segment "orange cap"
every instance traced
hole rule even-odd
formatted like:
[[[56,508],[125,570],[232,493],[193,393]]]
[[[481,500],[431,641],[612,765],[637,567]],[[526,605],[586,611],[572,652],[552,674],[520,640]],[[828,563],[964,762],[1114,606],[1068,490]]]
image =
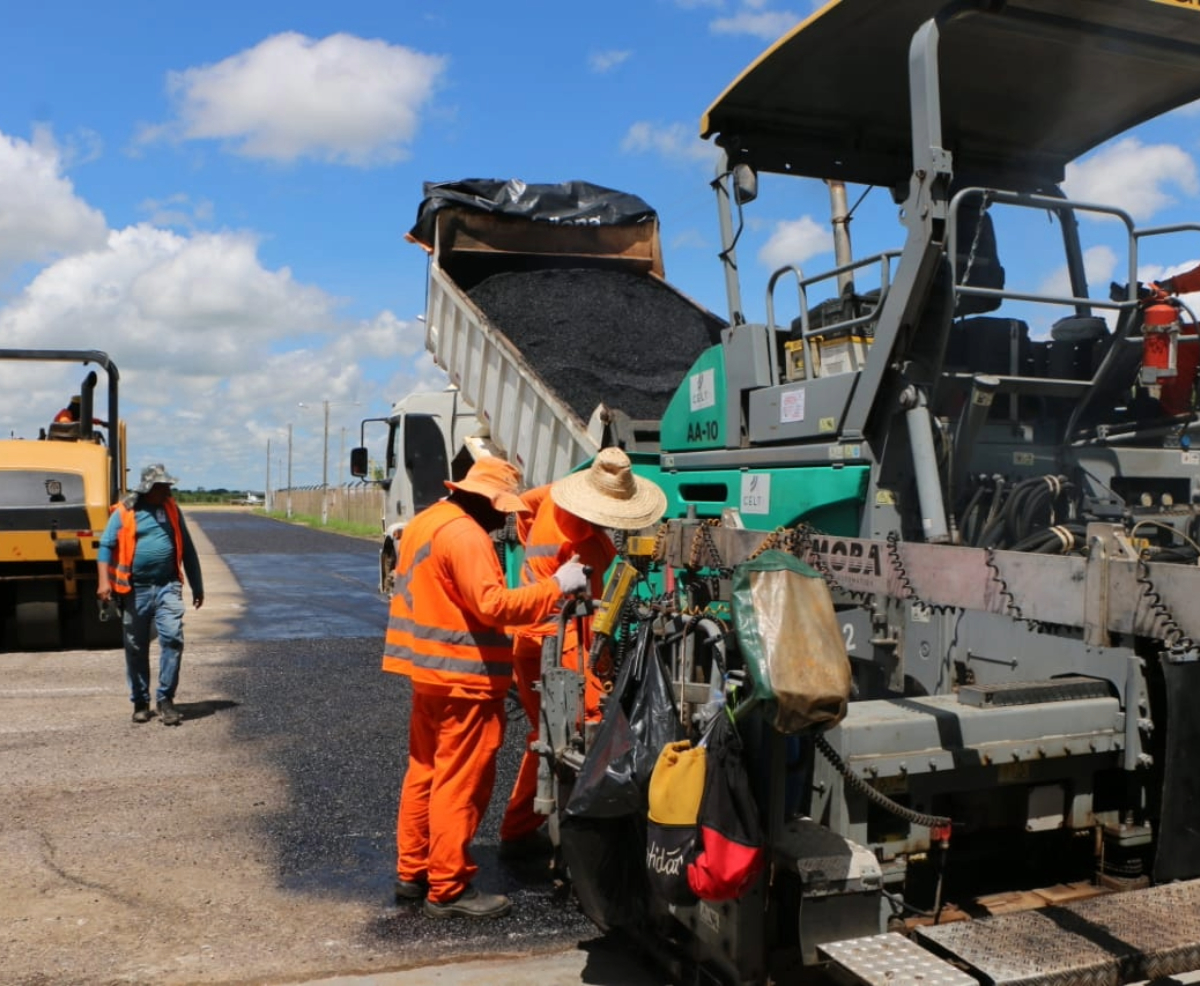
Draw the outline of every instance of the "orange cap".
[[[445,481],[446,488],[482,495],[488,498],[495,509],[505,513],[528,513],[530,508],[520,499],[521,474],[516,466],[501,458],[494,456],[487,456],[476,461],[461,481]]]

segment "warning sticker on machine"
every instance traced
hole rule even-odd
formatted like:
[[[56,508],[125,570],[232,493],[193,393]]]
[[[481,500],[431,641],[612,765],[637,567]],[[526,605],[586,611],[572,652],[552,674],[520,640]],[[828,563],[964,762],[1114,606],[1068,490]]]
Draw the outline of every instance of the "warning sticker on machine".
[[[766,514],[770,512],[770,474],[763,474],[748,473],[742,475],[741,482],[740,511],[744,514]]]
[[[805,416],[805,391],[803,387],[794,390],[784,391],[780,397],[780,423],[804,421]]]
[[[1152,1],[1174,7],[1189,9],[1195,11],[1200,12],[1200,0],[1154,0]]]
[[[707,369],[693,375],[690,379],[689,386],[690,408],[692,412],[715,405],[715,373],[713,369]]]

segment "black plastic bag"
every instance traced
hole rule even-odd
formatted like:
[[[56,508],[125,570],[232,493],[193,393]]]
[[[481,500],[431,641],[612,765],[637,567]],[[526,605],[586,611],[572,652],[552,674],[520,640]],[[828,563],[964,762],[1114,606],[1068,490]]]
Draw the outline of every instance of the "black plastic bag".
[[[645,857],[646,838],[642,820],[634,814],[616,818],[564,818],[559,831],[562,853],[570,878],[572,890],[584,915],[603,931],[639,925],[643,920],[648,890]]]
[[[591,747],[587,752],[564,812],[567,817],[592,818],[613,818],[631,814],[644,815],[648,807],[647,790],[660,751],[669,743],[682,738],[683,734],[668,675],[649,625],[644,623],[637,639],[635,651],[623,663]]]

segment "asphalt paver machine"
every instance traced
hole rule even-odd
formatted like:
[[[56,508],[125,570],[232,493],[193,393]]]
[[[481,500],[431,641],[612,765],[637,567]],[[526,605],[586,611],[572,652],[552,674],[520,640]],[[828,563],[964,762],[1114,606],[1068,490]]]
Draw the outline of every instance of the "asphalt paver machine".
[[[715,181],[730,318],[720,343],[698,357],[661,421],[661,455],[635,455],[635,467],[664,486],[672,506],[662,528],[626,542],[628,597],[607,599],[611,651],[596,666],[612,679],[642,626],[650,626],[673,685],[674,716],[691,735],[714,700],[737,717],[770,859],[754,888],[735,899],[670,903],[640,889],[612,890],[618,849],[568,861],[568,875],[597,924],[625,929],[692,982],[799,982],[820,972],[858,983],[1116,984],[1200,969],[1200,537],[1196,319],[1184,301],[1144,297],[1137,278],[1146,256],[1169,242],[1181,261],[1194,255],[1199,223],[1140,229],[1122,206],[1071,200],[1062,190],[1069,163],[1130,128],[1200,98],[1200,7],[1180,0],[840,0],[817,11],[742,72],[707,110],[700,128],[723,152]],[[895,247],[854,258],[841,212],[836,267],[811,273],[791,264],[772,273],[753,307],[736,248],[757,201],[813,183],[890,195],[901,224]],[[594,730],[580,720],[578,677],[548,661],[542,681],[542,799],[560,843]],[[827,595],[810,606],[758,613],[762,625],[774,621],[771,668],[749,659],[765,642],[747,640],[734,589],[769,551],[803,561]],[[834,620],[848,674],[845,711],[815,726],[788,714],[806,699],[787,676],[813,654],[812,627]],[[627,853],[646,855],[636,822],[622,834]],[[1120,249],[1096,250],[1095,231],[1116,232]],[[619,906],[588,905],[604,881]]]

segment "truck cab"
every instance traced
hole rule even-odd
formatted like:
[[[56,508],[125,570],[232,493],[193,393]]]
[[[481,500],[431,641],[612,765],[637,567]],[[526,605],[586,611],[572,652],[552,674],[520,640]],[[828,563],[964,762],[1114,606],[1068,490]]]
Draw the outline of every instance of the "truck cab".
[[[479,455],[490,454],[487,432],[453,386],[444,390],[412,393],[394,404],[387,418],[365,418],[360,425],[360,446],[351,451],[351,474],[363,480],[379,484],[385,494],[379,562],[379,587],[382,594],[391,595],[399,541],[405,526],[416,514],[446,495],[445,480],[461,478]],[[386,426],[382,457],[372,469],[371,447],[367,444],[367,426]]]

